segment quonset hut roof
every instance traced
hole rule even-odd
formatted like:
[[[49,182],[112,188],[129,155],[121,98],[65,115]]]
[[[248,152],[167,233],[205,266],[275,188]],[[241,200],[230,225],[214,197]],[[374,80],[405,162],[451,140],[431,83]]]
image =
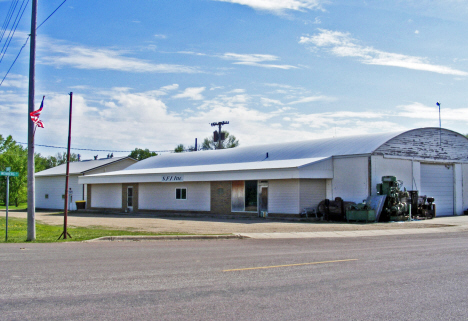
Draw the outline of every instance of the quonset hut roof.
[[[468,139],[460,134],[446,129],[432,128],[419,128],[406,131],[379,134],[341,137],[254,146],[243,146],[230,149],[168,154],[156,156],[143,160],[128,167],[123,170],[80,177],[79,182],[83,184],[153,182],[159,182],[167,176],[176,175],[184,175],[184,181],[201,181],[239,179],[255,176],[260,179],[313,178],[333,178],[333,168],[325,161],[334,157],[374,155],[387,155],[406,158],[439,159],[452,159],[468,161]]]
[[[292,163],[296,166],[303,164],[309,163],[313,160],[319,160],[335,156],[370,154],[387,141],[403,132],[389,133],[369,135],[339,137],[313,140],[252,146],[242,146],[230,149],[168,154],[156,156],[143,160],[126,168],[125,171],[131,171],[135,170],[139,172],[145,169],[187,167],[211,165],[254,163],[263,163],[266,168],[270,168],[274,164],[286,164],[287,161],[298,160]],[[304,162],[300,162],[301,158]]]

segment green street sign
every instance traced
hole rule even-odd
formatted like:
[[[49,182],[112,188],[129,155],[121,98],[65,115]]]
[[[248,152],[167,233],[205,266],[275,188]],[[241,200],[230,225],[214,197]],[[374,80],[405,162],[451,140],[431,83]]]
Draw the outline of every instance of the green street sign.
[[[19,176],[19,172],[14,172],[4,171],[0,171],[0,176],[10,176],[17,177]]]

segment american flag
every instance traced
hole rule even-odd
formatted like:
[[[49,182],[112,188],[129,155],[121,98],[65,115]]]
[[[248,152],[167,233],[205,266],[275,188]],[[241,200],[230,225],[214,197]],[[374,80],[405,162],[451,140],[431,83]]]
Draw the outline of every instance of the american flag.
[[[30,113],[30,115],[31,119],[37,127],[44,128],[44,125],[42,121],[38,119],[43,108],[43,104],[45,96],[44,95],[39,109]]]

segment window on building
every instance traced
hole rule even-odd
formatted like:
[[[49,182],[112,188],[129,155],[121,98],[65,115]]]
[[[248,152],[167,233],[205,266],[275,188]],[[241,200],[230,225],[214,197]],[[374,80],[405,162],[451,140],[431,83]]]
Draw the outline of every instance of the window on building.
[[[187,189],[185,188],[176,188],[176,199],[180,199],[184,200],[187,199]]]
[[[62,194],[62,199],[65,199],[65,194]]]
[[[45,194],[45,199],[48,199],[49,198],[49,194]]]

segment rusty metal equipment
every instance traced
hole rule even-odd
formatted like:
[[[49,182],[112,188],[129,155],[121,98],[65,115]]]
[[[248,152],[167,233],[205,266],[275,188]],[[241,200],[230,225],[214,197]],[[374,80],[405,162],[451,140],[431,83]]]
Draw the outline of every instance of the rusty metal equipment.
[[[323,220],[332,221],[346,221],[346,209],[350,206],[356,204],[353,202],[348,202],[337,196],[334,201],[327,199],[323,200],[318,204],[317,209],[317,216],[322,218]]]
[[[378,221],[401,221],[410,220],[411,218],[424,219],[429,219],[435,217],[436,212],[435,209],[434,198],[425,196],[419,196],[417,191],[407,191],[405,187],[402,191],[403,181],[397,180],[395,176],[382,176],[382,183],[377,184],[377,195],[386,195],[386,197],[382,212]]]

